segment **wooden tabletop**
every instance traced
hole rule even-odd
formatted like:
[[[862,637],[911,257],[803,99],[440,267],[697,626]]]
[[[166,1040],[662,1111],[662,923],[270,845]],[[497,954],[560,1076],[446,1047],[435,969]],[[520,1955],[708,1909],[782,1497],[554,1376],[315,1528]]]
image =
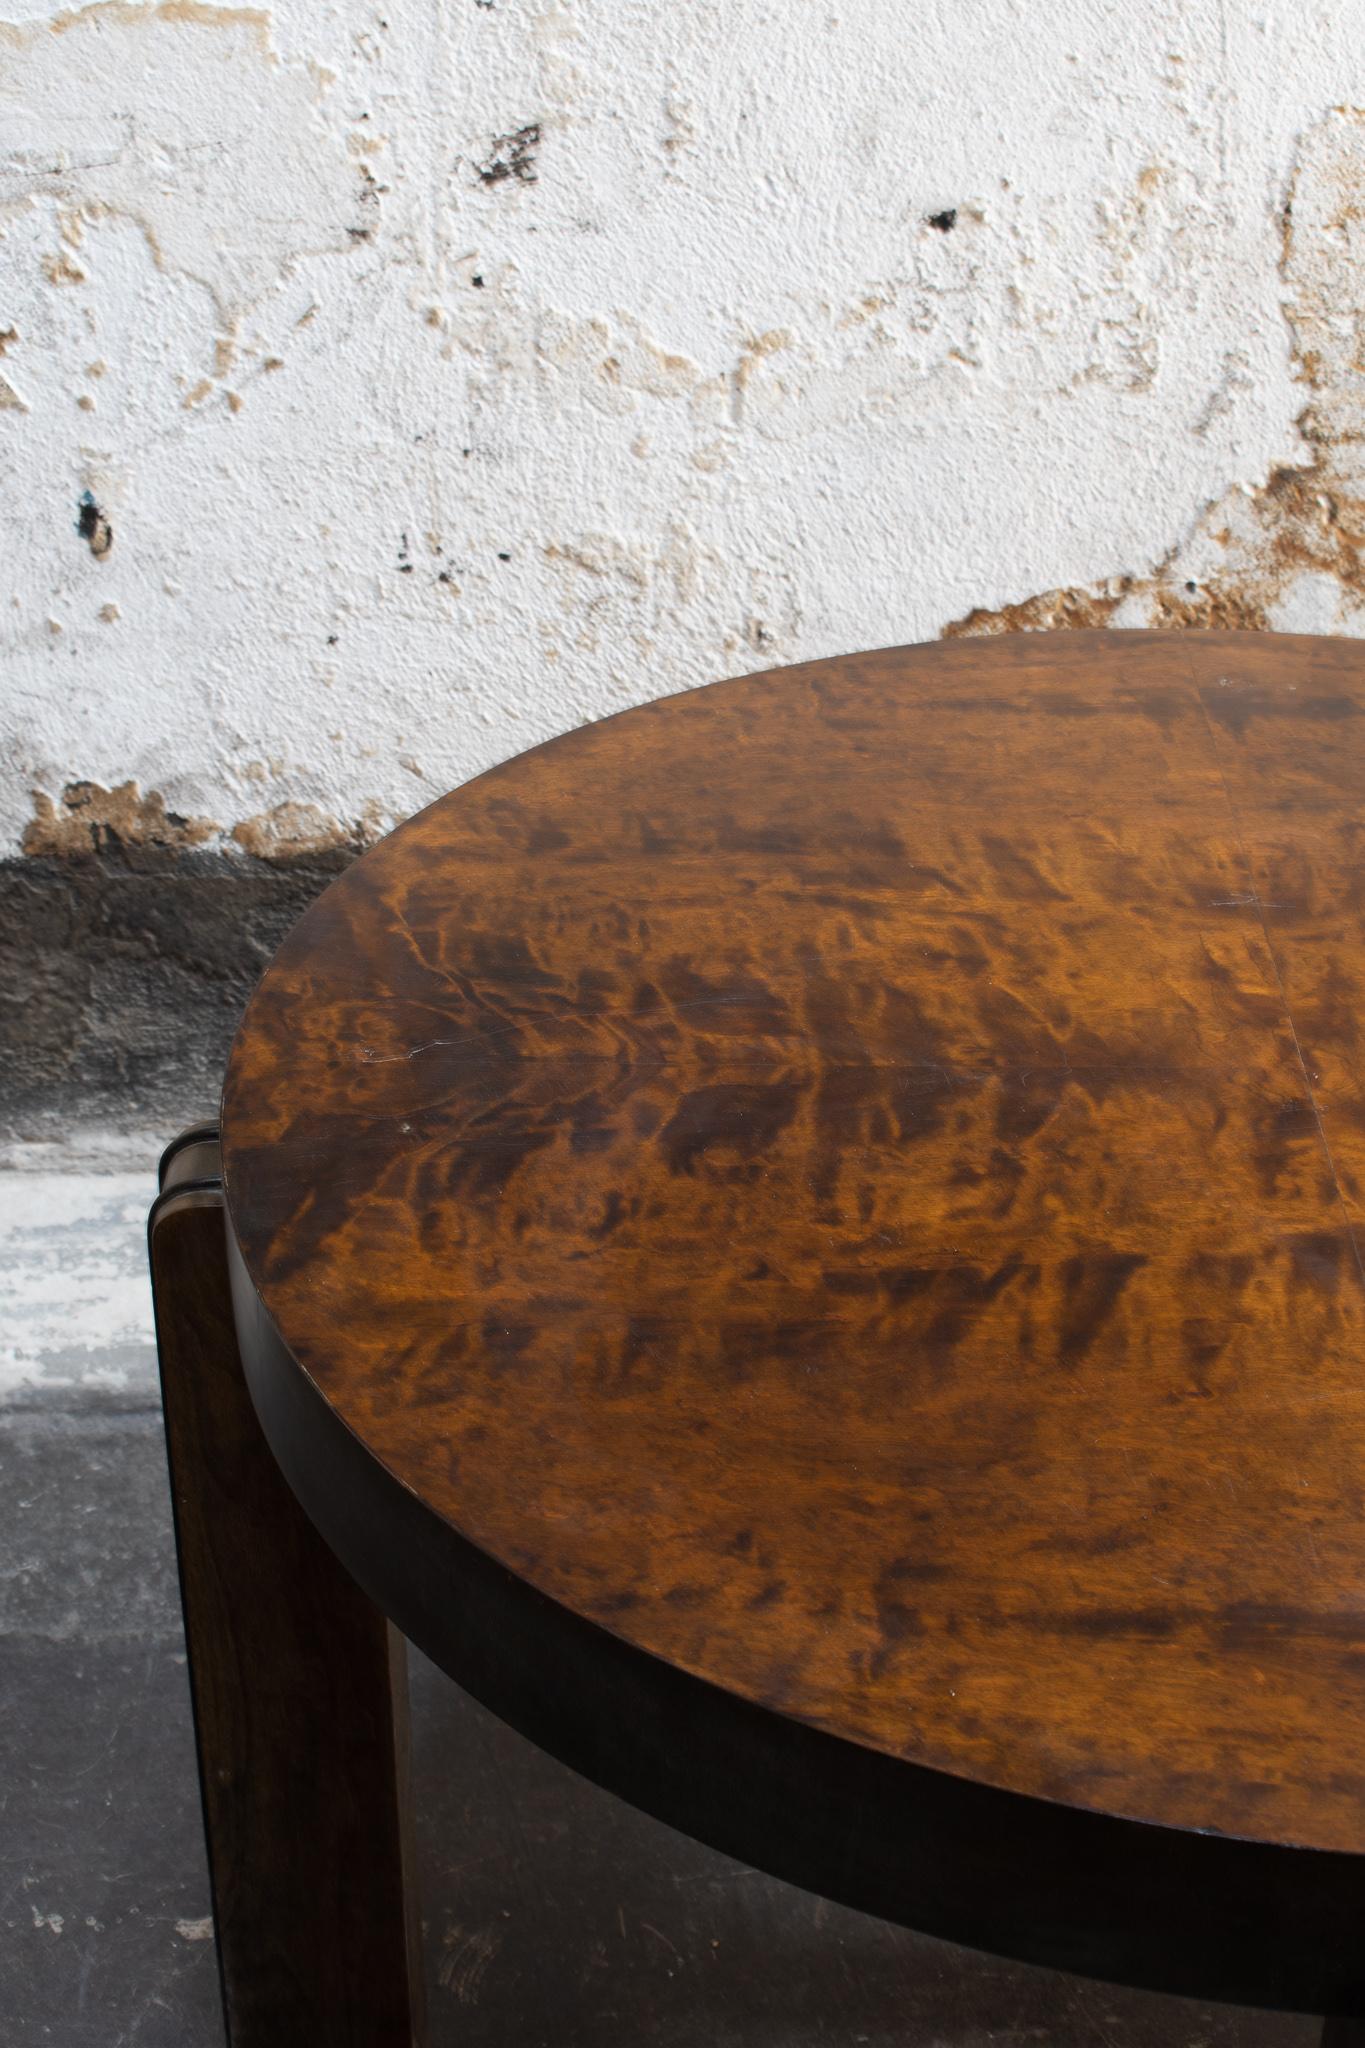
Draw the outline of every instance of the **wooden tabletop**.
[[[1096,1813],[1313,1849],[1365,1852],[1365,1112],[1360,1035],[1365,1009],[1365,647],[1300,637],[1073,633],[950,642],[813,663],[674,696],[551,741],[430,806],[335,881],[285,942],[244,1018],[223,1102],[228,1203],[245,1264],[285,1345],[363,1450],[431,1514],[568,1612],[717,1689],[862,1748],[968,1781]]]

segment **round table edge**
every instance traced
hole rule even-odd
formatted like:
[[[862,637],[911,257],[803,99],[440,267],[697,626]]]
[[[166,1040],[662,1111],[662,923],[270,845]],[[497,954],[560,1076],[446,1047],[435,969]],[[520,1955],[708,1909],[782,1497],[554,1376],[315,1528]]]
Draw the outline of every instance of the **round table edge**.
[[[306,1512],[360,1587],[422,1652],[498,1718],[579,1774],[713,1849],[845,1906],[989,1953],[1157,1991],[1293,2011],[1351,2013],[1365,2010],[1365,1961],[1358,1942],[1365,1911],[1365,1856],[1146,1822],[998,1787],[862,1745],[670,1664],[563,1605],[479,1548],[395,1476],[345,1422],[292,1353],[261,1298],[237,1239],[228,1189],[225,1212],[234,1308],[243,1368],[269,1448]]]

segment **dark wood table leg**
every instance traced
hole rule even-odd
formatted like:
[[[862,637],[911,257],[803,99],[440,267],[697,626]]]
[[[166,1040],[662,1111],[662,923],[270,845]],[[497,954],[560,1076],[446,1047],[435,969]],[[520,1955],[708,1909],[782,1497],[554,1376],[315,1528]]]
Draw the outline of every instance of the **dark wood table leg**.
[[[406,1759],[406,1688],[402,1639],[348,1577],[302,1511],[268,1451],[242,1375],[230,1298],[216,1130],[202,1126],[168,1149],[149,1223],[149,1247],[179,1565],[223,1999],[230,2047],[411,2048],[421,2032],[418,1926],[410,1870]]]

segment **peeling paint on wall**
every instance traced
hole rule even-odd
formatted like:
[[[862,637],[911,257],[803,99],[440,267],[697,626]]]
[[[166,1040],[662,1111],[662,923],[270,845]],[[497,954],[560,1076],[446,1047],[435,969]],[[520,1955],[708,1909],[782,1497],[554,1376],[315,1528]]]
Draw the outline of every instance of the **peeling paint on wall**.
[[[57,803],[43,791],[35,792],[33,814],[24,831],[21,852],[32,858],[77,857],[129,848],[153,848],[174,852],[200,847],[220,836],[220,828],[209,818],[183,816],[168,809],[163,794],[154,790],[143,794],[131,780],[110,790],[95,783],[79,781],[66,784]],[[321,854],[357,853],[380,837],[383,827],[376,806],[346,824],[311,805],[286,802],[234,825],[229,840],[248,855],[268,861],[292,861]]]
[[[1356,634],[1365,629],[1365,465],[1361,453],[1365,413],[1365,378],[1360,307],[1365,281],[1365,109],[1336,108],[1304,135],[1282,210],[1280,272],[1295,373],[1309,395],[1296,418],[1309,458],[1299,465],[1275,465],[1262,485],[1234,487],[1214,500],[1150,573],[1121,575],[1081,588],[1051,591],[991,610],[977,609],[943,628],[947,635],[1105,625],[1319,631]]]
[[[163,796],[155,790],[142,794],[131,780],[109,790],[96,783],[79,781],[66,784],[58,803],[41,791],[34,795],[34,813],[23,834],[22,851],[30,857],[77,856],[110,851],[112,847],[155,847],[179,850],[204,844],[218,830],[210,819],[185,817],[168,810]]]
[[[357,853],[381,836],[382,827],[373,807],[361,818],[346,825],[322,812],[316,805],[285,802],[262,814],[238,823],[232,830],[232,840],[247,853],[261,859],[279,861],[337,851]]]
[[[40,263],[49,283],[85,284],[93,239],[104,224],[126,220],[143,236],[156,268],[202,286],[212,301],[223,346],[245,313],[302,254],[347,247],[346,216],[362,201],[342,148],[318,115],[319,84],[304,66],[281,64],[272,47],[266,11],[178,0],[93,0],[93,4],[30,24],[0,24],[0,103],[5,115],[5,155],[0,173],[0,209],[10,222],[25,214],[36,216],[50,238]]]
[[[1302,33],[1286,10],[1218,10],[1211,0],[1138,0],[1127,10],[929,8],[909,35],[896,0],[858,0],[779,39],[760,0],[692,0],[681,10],[475,6],[393,18],[358,0],[218,8],[202,0],[102,0],[0,26],[0,485],[11,514],[0,594],[0,830],[7,848],[66,854],[103,830],[175,849],[173,817],[202,828],[227,865],[341,857],[441,788],[564,726],[731,671],[939,634],[1095,624],[1245,624],[1360,632],[1361,440],[1365,17],[1349,6]]]

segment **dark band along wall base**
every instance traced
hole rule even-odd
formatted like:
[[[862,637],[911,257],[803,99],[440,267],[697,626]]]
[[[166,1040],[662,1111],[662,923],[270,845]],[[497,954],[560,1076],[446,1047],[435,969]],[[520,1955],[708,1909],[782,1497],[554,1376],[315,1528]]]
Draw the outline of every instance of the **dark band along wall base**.
[[[83,1123],[172,1128],[217,1100],[225,1055],[246,997],[283,935],[350,857],[342,851],[272,862],[222,852],[123,846],[107,836],[100,849],[63,856],[17,856],[0,863],[0,1138],[65,1134]]]

